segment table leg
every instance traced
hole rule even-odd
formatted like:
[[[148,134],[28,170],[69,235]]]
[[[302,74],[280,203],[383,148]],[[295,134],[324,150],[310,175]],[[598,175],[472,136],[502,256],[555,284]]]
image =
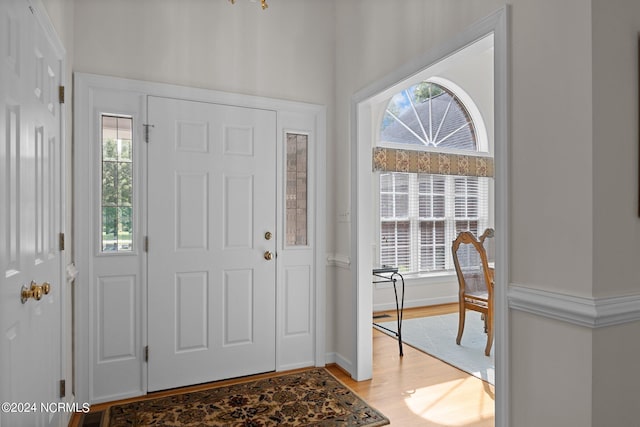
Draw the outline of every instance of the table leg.
[[[402,358],[403,354],[402,331],[403,311],[404,301],[405,285],[404,280],[402,275],[398,273],[393,273],[391,277],[392,282],[394,289],[395,299],[396,303],[397,323],[397,334],[399,349],[399,354]],[[401,298],[400,303],[398,299],[397,280],[396,275],[401,279],[402,289]]]

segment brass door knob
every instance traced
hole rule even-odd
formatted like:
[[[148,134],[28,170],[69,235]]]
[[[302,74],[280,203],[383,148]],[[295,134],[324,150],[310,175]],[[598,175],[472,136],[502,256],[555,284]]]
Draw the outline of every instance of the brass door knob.
[[[273,258],[273,253],[269,251],[266,251],[264,254],[265,261],[266,260],[272,260]]]
[[[25,304],[30,297],[38,301],[42,298],[43,295],[49,294],[50,290],[50,284],[47,282],[45,282],[41,285],[37,285],[36,281],[32,281],[29,288],[23,284],[20,295],[22,304]]]
[[[42,288],[37,286],[36,287],[33,281],[31,287],[28,287],[25,285],[22,286],[20,295],[22,304],[25,304],[30,297],[36,300],[40,300],[42,297]]]

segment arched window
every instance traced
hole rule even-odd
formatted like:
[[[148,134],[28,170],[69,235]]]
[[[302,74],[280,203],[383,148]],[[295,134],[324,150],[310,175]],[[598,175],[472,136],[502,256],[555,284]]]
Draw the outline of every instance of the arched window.
[[[441,272],[454,269],[450,251],[451,243],[459,232],[467,230],[479,235],[489,223],[488,181],[492,168],[492,160],[488,154],[486,132],[479,113],[469,97],[459,88],[452,84],[444,86],[445,79],[434,79],[418,83],[394,95],[387,104],[380,124],[378,146],[374,152],[374,169],[381,171],[379,178],[379,264],[398,267],[403,273],[426,273]]]
[[[412,86],[393,96],[386,108],[380,131],[380,141],[413,145],[438,149],[449,149],[470,151],[477,152],[476,134],[473,122],[465,107],[454,93],[439,84],[426,81]]]

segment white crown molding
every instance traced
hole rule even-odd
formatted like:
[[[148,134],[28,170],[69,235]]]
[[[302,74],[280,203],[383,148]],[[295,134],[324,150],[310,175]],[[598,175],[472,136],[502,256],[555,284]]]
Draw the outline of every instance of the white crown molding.
[[[509,308],[586,327],[595,328],[618,325],[640,320],[640,294],[613,297],[595,298],[568,295],[540,289],[536,289],[516,284],[511,284],[507,292]]]

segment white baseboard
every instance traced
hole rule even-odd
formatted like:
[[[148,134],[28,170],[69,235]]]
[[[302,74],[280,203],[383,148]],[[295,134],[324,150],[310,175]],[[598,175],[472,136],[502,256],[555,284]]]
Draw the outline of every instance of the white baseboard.
[[[586,327],[597,328],[622,324],[640,320],[640,294],[624,296],[599,298],[591,298],[558,293],[546,290],[537,289],[515,284],[510,284],[507,294],[509,308]]]
[[[329,364],[335,363],[348,373],[353,377],[353,370],[352,372],[353,365],[350,361],[339,354],[334,352],[326,354],[326,363]]]

